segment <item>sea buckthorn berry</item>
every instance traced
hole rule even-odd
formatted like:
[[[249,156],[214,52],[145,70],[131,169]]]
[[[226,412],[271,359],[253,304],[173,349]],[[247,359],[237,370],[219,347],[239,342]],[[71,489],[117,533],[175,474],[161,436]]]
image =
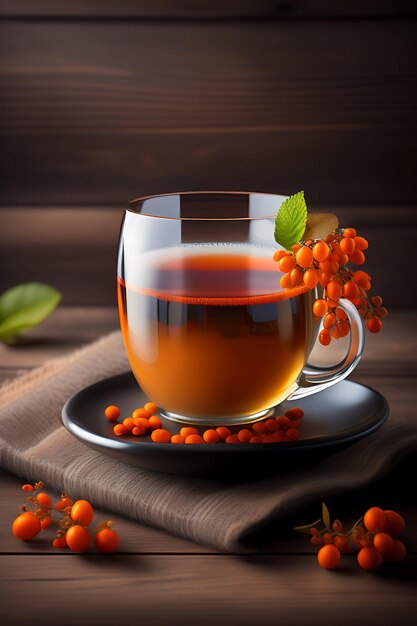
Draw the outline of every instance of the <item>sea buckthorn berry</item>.
[[[184,444],[185,442],[185,437],[182,435],[178,434],[171,436],[171,443],[174,444]]]
[[[297,286],[301,285],[303,282],[304,275],[303,271],[298,268],[294,268],[290,273],[291,282],[294,287]]]
[[[229,444],[241,443],[237,434],[230,434],[226,439],[226,443]]]
[[[217,427],[216,430],[220,437],[222,441],[224,441],[228,438],[227,437],[231,435],[231,432],[227,427],[223,426],[219,426],[221,427]]]
[[[317,555],[317,559],[319,564],[322,568],[330,570],[334,569],[338,566],[340,562],[341,556],[340,552],[336,546],[332,544],[328,544],[323,546],[319,551]]]
[[[36,495],[36,498],[40,505],[46,508],[50,508],[52,504],[51,497],[50,499],[49,495],[43,492],[41,492]]]
[[[325,329],[328,329],[332,327],[336,322],[336,316],[332,313],[327,313],[324,317],[323,321],[323,325]]]
[[[296,262],[293,256],[291,255],[289,256],[284,256],[279,262],[279,270],[284,273],[292,272],[290,271],[295,268]]]
[[[353,228],[347,228],[343,229],[343,235],[344,237],[353,238],[357,236],[356,230]]]
[[[367,327],[369,331],[375,334],[379,332],[382,328],[382,323],[381,321],[378,317],[374,316],[367,320]]]
[[[320,285],[324,288],[333,280],[334,276],[334,274],[321,273],[319,280]]]
[[[170,443],[171,441],[171,434],[165,429],[156,429],[152,431],[151,436],[152,441],[156,443]]]
[[[299,420],[300,419],[304,416],[304,410],[300,407],[294,407],[285,411],[285,416],[292,420],[295,419]]]
[[[289,439],[286,434],[287,431],[285,431],[285,434],[283,430],[278,430],[274,432],[273,431],[272,435],[274,442],[288,441]]]
[[[237,433],[238,437],[238,438],[241,443],[248,443],[252,437],[253,436],[253,432],[251,430],[247,429],[242,429]],[[274,422],[275,424],[275,420],[273,420]]]
[[[286,429],[291,427],[291,419],[286,415],[280,415],[276,417],[275,420],[282,428]]]
[[[263,436],[262,434],[262,439],[263,443],[275,443],[275,438],[270,434],[264,434]]]
[[[314,314],[318,317],[323,317],[328,311],[328,306],[327,302],[323,299],[316,299],[313,305],[313,310]]]
[[[359,288],[357,284],[353,281],[346,282],[343,288],[343,293],[344,297],[350,300],[353,300],[358,297],[359,293]]]
[[[38,535],[41,530],[41,523],[39,519],[33,513],[29,512],[24,512],[15,519],[12,525],[12,529],[13,535],[17,538],[21,540],[28,540],[32,539]]]
[[[296,261],[298,265],[302,268],[306,269],[306,268],[310,267],[313,262],[314,258],[312,250],[306,246],[302,246],[296,253]]]
[[[379,507],[372,507],[365,513],[363,522],[366,529],[372,532],[380,532],[385,529],[386,519],[384,511]]]
[[[305,271],[303,277],[303,281],[305,286],[309,289],[314,289],[318,283],[319,277],[317,271],[314,269],[310,268]]]
[[[391,563],[401,562],[406,556],[406,549],[404,543],[398,540],[394,540],[392,549],[388,552],[384,554],[384,560]]]
[[[54,548],[63,549],[68,548],[68,544],[67,544],[65,536],[61,537],[57,537],[53,540],[52,545]]]
[[[348,335],[350,331],[350,327],[349,322],[345,320],[340,320],[342,321],[338,322],[338,329],[340,337],[344,337]]]
[[[120,436],[124,435],[128,432],[129,432],[127,428],[122,424],[116,424],[113,429],[114,434],[118,436]]]
[[[313,527],[311,528],[310,529],[310,534],[314,536],[320,537],[320,533],[317,528]]]
[[[148,419],[152,414],[153,413],[143,408],[136,408],[132,413],[132,417],[133,419],[142,418]]]
[[[340,243],[340,248],[343,253],[347,255],[351,254],[355,249],[355,243],[354,239],[350,238],[343,238]]]
[[[132,431],[135,425],[135,423],[132,417],[127,417],[129,418],[125,418],[122,423],[126,428],[128,431]]]
[[[350,552],[350,548],[349,543],[346,537],[342,536],[336,535],[333,540],[334,545],[338,548],[341,553],[346,553]]]
[[[113,530],[109,528],[105,528],[100,530],[95,534],[94,541],[95,546],[100,552],[107,553],[111,553],[116,551],[120,543],[120,539],[117,533]]]
[[[145,433],[151,428],[149,422],[147,418],[139,417],[137,418],[133,418],[135,426],[143,430],[143,434]]]
[[[312,539],[310,540],[312,545],[322,545],[323,542],[320,537],[314,536],[310,538]]]
[[[113,405],[109,405],[104,411],[104,413],[107,419],[111,421],[115,421],[119,418],[121,413],[120,409],[117,406]]]
[[[21,487],[22,490],[28,492],[32,492],[34,490],[33,486],[29,484],[26,484]]]
[[[320,263],[319,266],[321,272],[328,274],[335,274],[337,273],[339,269],[339,264],[336,262],[331,260],[327,260],[325,261]]]
[[[158,408],[156,404],[152,402],[148,402],[144,405],[144,409],[148,411],[152,414],[156,412],[157,412]]]
[[[373,544],[376,549],[383,554],[391,551],[393,547],[394,543],[393,539],[388,533],[384,532],[380,532],[375,534],[373,538]]]
[[[286,274],[280,278],[280,286],[284,289],[290,288],[293,286],[292,283],[290,273],[288,273]]]
[[[334,532],[341,533],[343,530],[343,525],[341,521],[336,519],[337,520],[334,520],[332,525],[332,529]]]
[[[372,571],[378,568],[381,564],[383,560],[381,554],[377,549],[373,547],[368,546],[363,548],[358,552],[357,559],[359,564],[361,568],[367,571]]]
[[[335,311],[335,314],[338,320],[347,320],[348,318],[347,314],[346,313],[341,307],[337,307]]]
[[[332,329],[331,333],[331,337],[335,339],[339,339],[341,337],[340,332],[338,326],[336,326]]]
[[[324,544],[331,544],[333,543],[333,539],[331,534],[329,533],[324,533],[322,537],[323,539]]]
[[[301,424],[301,421],[299,420],[291,420],[291,427],[297,429],[295,428],[300,428]]]
[[[162,424],[160,419],[158,416],[152,415],[148,420],[150,427],[153,429],[161,428],[162,426]]]
[[[260,421],[252,424],[251,428],[258,434],[263,434],[267,432],[267,428],[264,421]]]
[[[330,250],[327,244],[323,241],[319,241],[313,246],[312,250],[314,258],[316,261],[321,262],[325,260],[329,256],[330,252]]]
[[[393,536],[398,536],[404,530],[405,526],[405,521],[403,517],[398,513],[394,511],[390,510],[384,510],[385,518],[385,524],[384,531],[389,534]]]
[[[376,311],[377,315],[381,318],[385,318],[388,314],[388,310],[384,307],[378,307]]]
[[[145,430],[141,427],[135,426],[134,427],[131,432],[133,436],[142,436],[145,434]]]
[[[293,253],[296,254],[298,250],[302,247],[302,244],[298,243],[297,243],[293,245],[292,248],[291,247]]]
[[[62,511],[64,510],[68,507],[73,505],[73,503],[72,499],[67,496],[62,496],[61,498],[56,504],[54,508],[57,510]]]
[[[50,516],[46,516],[43,520],[40,521],[41,525],[41,530],[45,530],[51,525],[51,521],[52,521]]]
[[[331,342],[331,334],[329,330],[325,328],[326,329],[321,330],[319,334],[319,341],[321,345],[328,346]]]
[[[276,250],[273,256],[274,261],[278,262],[285,256],[287,256],[292,253],[286,250]]]
[[[180,430],[180,434],[186,437],[193,434],[199,434],[199,432],[196,428],[192,427],[182,427]]]
[[[94,516],[94,512],[93,508],[90,503],[86,500],[79,500],[74,503],[71,509],[70,515],[72,520],[76,522],[85,526],[89,526]]]
[[[203,438],[206,443],[210,444],[214,444],[218,442],[220,438],[220,436],[218,432],[214,429],[207,429],[203,434]]]
[[[260,435],[253,435],[250,440],[250,442],[251,444],[256,443],[262,443],[262,436]]]
[[[205,443],[204,438],[197,434],[190,434],[192,435],[188,435],[185,439],[185,444],[203,444]]]
[[[280,429],[280,424],[273,418],[271,418],[267,420],[266,419],[265,424],[266,428],[268,432],[274,432]]]
[[[371,278],[370,277],[367,273],[361,270],[358,270],[353,273],[353,279],[356,284],[360,287],[365,290],[368,290],[370,287]]]
[[[364,238],[359,236],[355,236],[357,237],[354,237],[354,242],[357,250],[361,250],[359,251],[366,250],[368,247],[368,241]]]
[[[349,257],[349,259],[353,264],[358,265],[363,265],[365,261],[365,256],[361,250],[359,250],[355,249]]]
[[[338,300],[342,297],[342,293],[343,293],[340,283],[335,280],[333,280],[328,284],[327,289],[327,293],[330,298],[337,301]]]
[[[383,301],[381,297],[378,295],[377,295],[370,298],[371,303],[376,307],[380,307],[381,306]]]
[[[300,439],[300,435],[299,431],[295,428],[292,427],[292,428],[287,429],[285,434],[290,440],[295,441],[299,440]]]
[[[66,533],[66,541],[68,546],[72,551],[79,552],[84,552],[87,550],[90,543],[90,534],[88,530],[82,526],[78,525],[74,525],[69,528]]]

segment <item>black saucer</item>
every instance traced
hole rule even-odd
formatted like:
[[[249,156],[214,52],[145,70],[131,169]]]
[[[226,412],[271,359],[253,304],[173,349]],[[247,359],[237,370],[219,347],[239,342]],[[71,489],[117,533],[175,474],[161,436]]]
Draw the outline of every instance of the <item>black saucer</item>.
[[[74,395],[65,405],[62,412],[62,419],[65,426],[75,437],[87,445],[122,462],[157,471],[192,476],[221,476],[225,479],[236,476],[272,473],[283,471],[311,462],[336,451],[370,434],[380,427],[388,417],[389,405],[383,396],[372,389],[358,383],[345,380],[319,393],[307,397],[296,403],[304,409],[305,413],[300,431],[301,439],[296,442],[249,444],[213,444],[197,445],[152,443],[149,437],[117,436],[113,435],[113,424],[107,421],[103,413],[104,408],[110,404],[119,405],[124,416],[130,415],[134,408],[142,406],[147,400],[131,373],[127,373],[107,379],[86,388]],[[162,418],[164,428],[173,433],[179,432],[181,425]],[[277,407],[276,415],[295,405],[288,401]]]

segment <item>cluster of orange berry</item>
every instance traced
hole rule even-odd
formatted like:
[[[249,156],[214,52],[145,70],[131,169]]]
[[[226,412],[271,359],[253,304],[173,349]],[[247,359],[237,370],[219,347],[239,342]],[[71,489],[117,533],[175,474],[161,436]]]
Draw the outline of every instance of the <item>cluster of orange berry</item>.
[[[94,536],[94,544],[98,551],[108,553],[116,551],[119,544],[119,536],[111,527],[112,521],[102,522],[93,528],[89,527],[94,517],[94,511],[90,503],[85,500],[79,500],[74,503],[68,494],[63,494],[54,506],[49,495],[41,490],[45,485],[41,482],[37,482],[33,485],[29,484],[22,485],[22,490],[30,493],[25,504],[20,507],[23,512],[15,519],[12,525],[12,532],[17,539],[24,540],[34,539],[40,532],[46,529],[54,522],[58,525],[55,538],[52,543],[53,547],[62,549],[67,548],[76,552],[85,552],[90,545],[92,537]]]
[[[381,319],[388,314],[380,296],[368,297],[367,292],[371,287],[371,277],[362,270],[352,271],[346,264],[362,265],[365,261],[364,251],[369,247],[366,239],[357,235],[356,230],[352,228],[337,229],[323,239],[317,239],[296,243],[291,251],[277,250],[274,255],[274,260],[278,262],[279,270],[284,273],[280,280],[281,287],[285,289],[303,285],[309,289],[313,289],[319,284],[323,289],[323,297],[314,301],[313,312],[318,317],[323,318],[323,328],[319,335],[319,340],[322,345],[329,345],[331,340],[346,336],[350,331],[350,325],[346,314],[339,304],[340,298],[345,298],[354,304],[362,318],[366,319],[368,331],[378,333],[382,327]]]
[[[378,507],[372,507],[365,514],[347,533],[343,533],[343,524],[338,520],[334,520],[331,525],[328,509],[323,503],[323,519],[306,526],[298,527],[294,530],[301,532],[308,532],[311,536],[311,543],[316,546],[321,546],[318,553],[317,558],[319,565],[326,569],[334,569],[339,565],[342,553],[352,553],[357,552],[357,561],[361,568],[368,571],[376,570],[383,562],[396,563],[402,561],[406,555],[406,549],[404,543],[395,538],[404,530],[405,524],[404,518],[397,512],[390,510],[383,510]],[[322,524],[323,528],[319,530],[318,526]]]
[[[151,440],[158,443],[189,444],[199,444],[224,442],[229,444],[250,443],[269,443],[295,441],[300,438],[299,430],[304,412],[302,408],[296,407],[288,410],[282,415],[253,423],[249,427],[241,429],[234,433],[229,428],[225,426],[205,430],[201,436],[197,428],[186,426],[182,427],[178,434],[171,435],[169,431],[163,428],[160,418],[152,414],[157,411],[157,406],[153,402],[148,402],[142,407],[134,410],[131,417],[125,418],[114,426],[114,433],[118,436],[129,434],[137,436],[142,436],[150,432]],[[110,405],[104,411],[105,416],[111,421],[119,420],[121,412],[118,406]]]

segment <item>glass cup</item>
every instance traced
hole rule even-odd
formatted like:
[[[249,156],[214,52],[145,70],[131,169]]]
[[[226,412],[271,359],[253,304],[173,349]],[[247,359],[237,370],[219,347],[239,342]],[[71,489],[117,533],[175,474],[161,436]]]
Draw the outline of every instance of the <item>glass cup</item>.
[[[129,203],[121,229],[117,280],[120,323],[131,369],[144,393],[160,407],[162,414],[169,419],[190,424],[244,424],[263,418],[285,399],[295,400],[320,391],[346,377],[358,363],[363,350],[363,332],[361,320],[354,305],[346,300],[339,301],[350,320],[351,328],[349,349],[344,359],[335,366],[325,368],[309,365],[307,361],[317,338],[320,322],[312,313],[312,304],[318,295],[317,290],[306,290],[304,286],[283,291],[278,284],[282,274],[272,256],[278,247],[274,239],[274,222],[277,211],[285,197],[271,194],[231,192],[189,192],[139,198]]]

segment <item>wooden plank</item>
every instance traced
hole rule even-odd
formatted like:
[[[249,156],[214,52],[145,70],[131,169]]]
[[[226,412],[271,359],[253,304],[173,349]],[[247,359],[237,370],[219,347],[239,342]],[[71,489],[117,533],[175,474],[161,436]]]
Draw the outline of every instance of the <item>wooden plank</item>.
[[[64,293],[64,305],[115,305],[115,276],[118,236],[124,208],[120,207],[38,208],[0,208],[0,271],[2,290],[21,282],[36,280],[51,283]],[[368,250],[366,268],[373,277],[373,289],[385,299],[389,308],[417,307],[417,291],[410,288],[410,277],[403,267],[412,267],[414,262],[414,244],[416,236],[417,216],[415,206],[361,206],[356,207],[326,207],[337,212],[341,224],[355,226],[371,242]],[[387,255],[387,232],[389,232],[389,259]],[[312,204],[314,209],[318,210],[327,208]]]
[[[162,24],[158,23],[2,23],[2,120],[3,147],[1,164],[5,181],[1,191],[1,204],[122,203],[132,196],[176,189],[256,187],[262,190],[308,188],[317,203],[415,203],[417,192],[413,170],[417,95],[416,81],[417,21],[319,21],[312,23],[301,20],[289,26],[287,22]]]
[[[284,3],[267,0],[212,0],[208,2],[183,2],[168,0],[112,0],[68,0],[64,3],[58,3],[53,0],[38,0],[34,5],[33,0],[0,0],[0,16],[9,17],[34,17],[89,18],[102,19],[108,17],[152,19],[188,19],[265,18],[381,17],[416,16],[416,6],[412,0],[398,0],[394,3],[389,0],[340,0],[336,3],[332,0],[290,0]]]
[[[189,625],[224,624],[237,623],[242,626],[258,623],[268,626],[282,623],[291,626],[323,624],[323,610],[328,622],[336,621],[341,626],[350,626],[354,623],[374,623],[376,615],[379,626],[414,624],[416,580],[415,575],[416,557],[411,557],[408,562],[375,575],[360,571],[358,567],[349,563],[337,574],[321,570],[311,556],[262,556],[237,558],[218,555],[195,556],[130,556],[102,557],[54,556],[23,556],[0,556],[2,609],[3,621],[16,626],[31,623],[34,615],[41,615],[44,625],[58,622],[62,625],[85,624],[111,626],[120,621],[127,626],[140,624]]]

